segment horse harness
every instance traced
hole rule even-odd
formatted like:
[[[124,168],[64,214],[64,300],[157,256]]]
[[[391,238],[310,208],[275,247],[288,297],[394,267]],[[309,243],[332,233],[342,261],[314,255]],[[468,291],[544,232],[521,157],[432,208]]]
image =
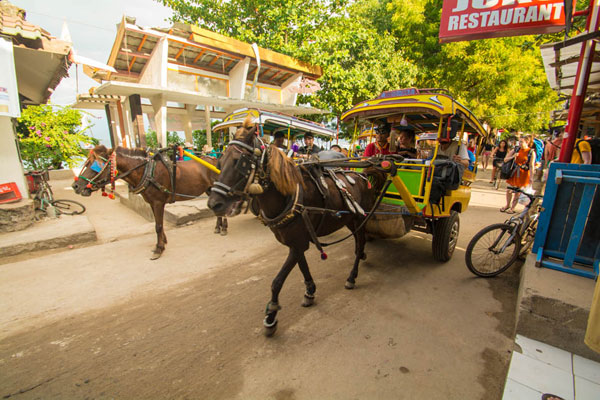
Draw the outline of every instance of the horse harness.
[[[241,156],[235,167],[242,177],[231,187],[219,181],[215,182],[210,190],[227,197],[237,195],[247,199],[250,195],[263,193],[271,184],[267,164],[269,155],[272,150],[256,135],[252,146],[239,140],[233,140],[228,144],[239,152]],[[312,241],[320,252],[323,260],[327,259],[327,254],[323,251],[322,247],[341,242],[354,234],[354,232],[339,240],[329,243],[321,243],[318,239],[317,233],[321,228],[327,214],[333,214],[338,217],[344,212],[323,207],[312,207],[303,205],[303,191],[302,186],[298,184],[294,196],[290,196],[288,203],[282,212],[274,218],[268,218],[261,209],[258,217],[264,225],[270,228],[281,228],[291,223],[300,214]],[[357,229],[361,229],[373,213],[380,202],[387,187],[386,186],[368,214],[363,209],[347,189],[347,184],[336,175],[342,173],[349,184],[353,185],[357,183],[344,169],[322,166],[319,162],[307,163],[308,168],[304,168],[310,178],[314,182],[326,205],[328,204],[328,185],[324,176],[330,177],[341,195],[350,213],[366,217]],[[320,213],[322,216],[316,230],[310,218],[310,213]],[[362,174],[357,175],[368,182],[367,177]],[[250,154],[245,153],[241,149],[248,150]]]

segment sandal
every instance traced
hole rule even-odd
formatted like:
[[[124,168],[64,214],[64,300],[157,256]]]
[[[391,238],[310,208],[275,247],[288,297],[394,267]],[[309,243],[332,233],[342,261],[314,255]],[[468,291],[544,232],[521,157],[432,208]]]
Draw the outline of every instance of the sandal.
[[[510,214],[514,214],[517,212],[514,210],[509,208],[509,209],[506,210],[505,213]]]
[[[500,212],[507,212],[507,210],[511,207],[502,207],[500,210]]]

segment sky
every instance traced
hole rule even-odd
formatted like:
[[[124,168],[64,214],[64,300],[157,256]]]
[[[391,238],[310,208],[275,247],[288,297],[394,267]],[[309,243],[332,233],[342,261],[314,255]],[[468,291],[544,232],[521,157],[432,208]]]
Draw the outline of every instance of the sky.
[[[137,18],[136,24],[142,26],[162,27],[171,26],[167,19],[172,15],[172,11],[153,0],[8,0],[13,4],[27,11],[27,21],[40,26],[54,36],[60,38],[63,24],[66,23],[72,39],[74,48],[77,54],[105,63],[107,62],[117,31],[116,27],[124,15]],[[75,103],[78,85],[78,93],[87,93],[89,88],[101,85],[83,74],[81,65],[77,75],[75,63],[69,69],[69,77],[62,80],[50,99],[51,104],[68,105]],[[106,145],[110,145],[107,122],[103,111],[87,111],[93,114],[87,116],[92,125],[90,134]]]

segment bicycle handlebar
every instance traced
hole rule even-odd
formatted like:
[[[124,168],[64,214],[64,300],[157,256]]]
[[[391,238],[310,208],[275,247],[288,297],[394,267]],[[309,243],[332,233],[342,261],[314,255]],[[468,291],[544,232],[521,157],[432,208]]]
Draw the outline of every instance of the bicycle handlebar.
[[[536,198],[543,198],[543,196],[541,195],[535,195],[537,194],[532,195],[522,190],[521,188],[512,186],[507,186],[507,190],[511,190],[525,195],[531,199],[532,201]]]

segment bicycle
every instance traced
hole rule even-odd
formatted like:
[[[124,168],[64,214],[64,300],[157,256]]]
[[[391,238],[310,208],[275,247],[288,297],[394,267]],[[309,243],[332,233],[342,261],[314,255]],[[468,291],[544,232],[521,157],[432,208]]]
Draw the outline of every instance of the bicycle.
[[[48,213],[52,212],[49,206],[54,207],[56,214],[75,215],[82,214],[86,209],[84,205],[74,200],[58,199],[54,199],[53,193],[51,187],[48,182],[48,170],[42,171],[31,171],[26,174],[30,188],[30,192],[34,195],[34,201],[36,205],[36,209]]]
[[[484,228],[475,235],[469,243],[466,250],[465,259],[468,269],[475,275],[487,278],[496,276],[508,269],[519,257],[524,258],[531,249],[534,240],[541,208],[538,200],[544,196],[538,195],[531,195],[516,187],[508,186],[507,189],[521,193],[529,198],[529,203],[522,212],[513,216],[503,223],[493,224]]]

